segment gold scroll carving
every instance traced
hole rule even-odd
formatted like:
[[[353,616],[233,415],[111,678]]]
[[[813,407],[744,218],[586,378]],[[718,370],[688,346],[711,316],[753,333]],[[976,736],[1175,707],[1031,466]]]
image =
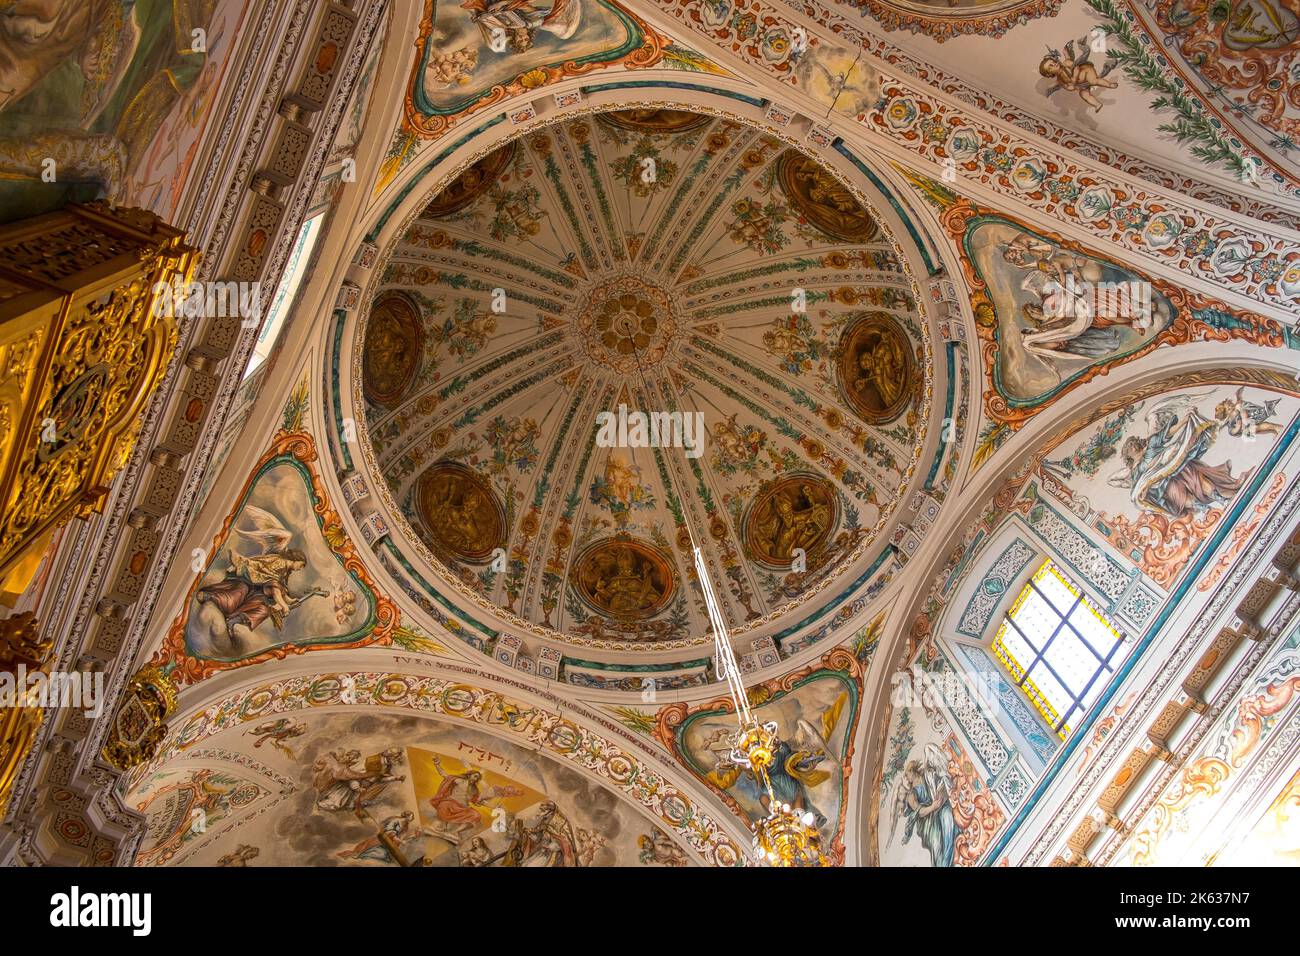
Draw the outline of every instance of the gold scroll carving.
[[[1,685],[12,699],[1,701],[0,712],[0,818],[4,817],[12,789],[42,721],[44,711],[38,706],[29,706],[23,698],[27,690],[26,675],[46,669],[51,645],[39,637],[34,616],[28,612],[0,620],[0,673],[9,676]]]
[[[162,379],[176,344],[177,328],[171,309],[154,305],[174,280],[190,283],[199,253],[184,244],[184,235],[147,211],[115,208],[97,201],[0,227],[0,506],[0,601],[11,604],[29,583],[55,530],[75,515],[85,515],[101,507],[112,478],[133,449],[146,401]]]

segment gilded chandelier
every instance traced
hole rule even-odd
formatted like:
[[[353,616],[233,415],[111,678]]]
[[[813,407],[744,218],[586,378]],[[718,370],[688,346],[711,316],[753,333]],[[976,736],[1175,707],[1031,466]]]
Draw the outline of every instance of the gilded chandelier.
[[[735,659],[701,551],[694,546],[694,560],[714,634],[718,668],[726,678],[739,726],[732,740],[731,760],[752,772],[767,796],[768,816],[754,824],[753,848],[756,861],[765,865],[785,867],[830,865],[822,851],[813,813],[795,808],[777,798],[769,774],[769,768],[774,762],[779,742],[777,724],[773,722],[760,723],[751,710],[738,665]]]

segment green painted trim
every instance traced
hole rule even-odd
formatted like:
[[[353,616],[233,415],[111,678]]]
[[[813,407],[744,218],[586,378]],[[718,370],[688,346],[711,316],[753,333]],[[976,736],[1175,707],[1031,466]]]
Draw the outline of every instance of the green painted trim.
[[[903,223],[924,261],[929,275],[934,276],[943,272],[942,266],[937,266],[931,257],[928,250],[911,218],[888,188],[862,160],[844,145],[841,139],[837,138],[831,147],[851,161],[859,171],[865,175],[887,200],[898,216],[902,219]]]
[[[639,664],[629,665],[590,661],[567,657],[563,657],[563,665],[601,671],[620,673],[632,673],[682,671],[693,668],[708,667],[713,659],[709,658],[673,663],[651,664]]]
[[[414,568],[393,542],[391,536],[384,539],[384,544],[390,553],[402,567],[429,595],[449,612],[492,639],[498,637],[500,632],[479,621],[448,601],[441,592],[430,585]]]
[[[400,191],[388,205],[374,227],[367,233],[366,241],[374,243],[397,208],[415,187],[419,185],[427,174],[449,156],[462,146],[491,128],[505,121],[506,117],[501,115],[489,120],[452,143],[435,157],[423,166],[419,174],[412,178],[409,184]]]
[[[584,94],[624,89],[653,88],[669,88],[703,92],[744,102],[761,108],[766,106],[771,101],[709,86],[675,81],[620,81],[589,85],[581,88]]]

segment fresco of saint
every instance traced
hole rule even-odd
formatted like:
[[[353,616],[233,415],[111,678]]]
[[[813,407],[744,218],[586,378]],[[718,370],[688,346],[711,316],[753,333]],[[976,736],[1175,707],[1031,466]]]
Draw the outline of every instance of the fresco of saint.
[[[401,749],[389,748],[380,753],[369,756],[361,767],[356,766],[361,760],[361,751],[354,749],[328,752],[314,761],[312,780],[317,793],[315,804],[318,809],[333,811],[361,811],[378,799],[391,783],[405,781],[406,777],[392,772],[404,759]]]
[[[807,704],[788,696],[772,708],[792,729],[789,739],[782,738],[775,749],[768,775],[776,799],[802,812],[811,812],[816,827],[828,838],[834,831],[840,806],[838,788],[843,780],[844,769],[842,761],[845,710],[849,697],[841,690],[823,708],[819,702],[837,686],[827,682],[816,689],[800,688]],[[711,759],[713,766],[702,775],[708,782],[734,797],[751,817],[757,819],[769,812],[770,798],[754,774],[731,760],[733,729],[724,725],[717,727],[711,718],[705,726],[711,729],[697,743],[689,745],[692,761],[704,766]]]
[[[647,564],[641,566],[638,574],[635,555],[628,549],[624,548],[616,552],[616,570],[614,574],[599,580],[593,593],[602,600],[610,612],[616,615],[633,614],[654,603],[660,596],[651,577],[651,567]]]
[[[911,344],[906,334],[896,321],[885,312],[870,312],[853,322],[841,334],[836,365],[841,392],[849,404],[864,421],[877,424],[892,421],[901,415],[909,402],[914,380],[914,363]]]
[[[510,844],[506,851],[501,865],[525,867],[575,867],[579,865],[576,840],[570,823],[554,802],[547,800],[540,804],[537,815],[532,821],[526,823],[520,816],[513,821]]]
[[[830,238],[851,242],[866,242],[876,238],[877,228],[870,214],[858,201],[850,189],[820,164],[792,149],[784,154],[778,164],[778,179],[791,206],[805,219]]]
[[[581,0],[554,0],[549,10],[540,10],[529,0],[464,0],[461,6],[470,12],[471,21],[482,31],[484,41],[491,49],[507,47],[516,52],[525,52],[533,46],[536,31],[550,32],[560,39],[569,39],[577,30],[581,21]]]
[[[375,597],[358,578],[347,571],[321,531],[302,469],[283,460],[260,469],[239,509],[231,517],[228,535],[221,539],[195,587],[182,634],[186,654],[208,660],[240,660],[279,645],[354,640],[374,625]]]
[[[383,863],[393,862],[393,857],[383,836],[388,837],[388,842],[399,845],[407,839],[412,828],[414,813],[408,810],[385,818],[381,825],[381,833],[365,838],[350,848],[340,851],[336,854],[342,859],[359,861],[366,860]]]
[[[9,218],[39,214],[69,198],[90,199],[98,192],[154,204],[164,216],[176,198],[167,188],[192,159],[201,114],[211,106],[211,94],[228,52],[219,41],[244,8],[234,0],[27,0],[0,5],[0,160],[8,175],[0,177],[0,203]],[[59,159],[59,175],[55,184],[40,180],[39,160],[46,155]],[[149,147],[165,136],[174,154],[165,159]],[[195,44],[195,30],[203,30],[204,44]]]
[[[435,465],[420,479],[417,494],[422,521],[437,544],[458,558],[470,561],[484,561],[495,548],[503,544],[504,520],[502,510],[487,481],[480,474],[457,462],[442,462]]]
[[[902,395],[905,383],[905,358],[901,344],[896,337],[883,337],[871,347],[863,350],[858,361],[861,377],[854,382],[855,389],[860,392],[873,387],[880,395],[881,403],[887,406],[893,405]]]
[[[100,67],[97,47],[88,40],[95,37],[117,0],[45,0],[35,3],[7,4],[0,21],[0,112],[21,99],[50,72],[67,60],[76,57],[78,70],[89,80]]]
[[[1081,431],[1040,467],[1051,479],[1044,485],[1049,494],[1066,502],[1076,513],[1096,516],[1087,518],[1154,581],[1168,588],[1259,472],[1296,411],[1295,397],[1287,389],[1227,382],[1199,390],[1158,391],[1149,398],[1117,403],[1115,411]]]

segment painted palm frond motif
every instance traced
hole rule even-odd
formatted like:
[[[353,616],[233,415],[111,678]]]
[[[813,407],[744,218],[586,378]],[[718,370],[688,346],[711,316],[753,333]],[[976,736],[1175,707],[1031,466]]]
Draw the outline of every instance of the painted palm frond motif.
[[[1118,62],[1124,75],[1141,90],[1155,95],[1150,104],[1157,113],[1173,113],[1173,118],[1157,127],[1188,148],[1196,157],[1207,164],[1224,168],[1244,182],[1259,176],[1258,162],[1244,154],[1240,144],[1236,145],[1221,123],[1212,117],[1198,98],[1186,87],[1175,82],[1166,68],[1161,65],[1149,39],[1135,27],[1132,16],[1113,0],[1086,0],[1088,6],[1101,16],[1107,36],[1108,55]]]

